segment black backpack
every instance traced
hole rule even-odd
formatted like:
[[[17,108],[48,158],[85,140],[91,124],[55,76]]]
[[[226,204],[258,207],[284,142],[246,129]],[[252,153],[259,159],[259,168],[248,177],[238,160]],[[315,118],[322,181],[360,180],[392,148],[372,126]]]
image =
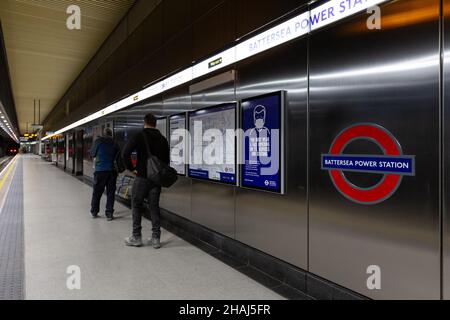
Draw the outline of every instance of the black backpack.
[[[145,133],[143,133],[148,157],[146,165],[147,173],[147,179],[156,185],[161,186],[165,188],[169,188],[175,184],[178,179],[178,175],[176,170],[165,163],[151,153],[147,136]]]

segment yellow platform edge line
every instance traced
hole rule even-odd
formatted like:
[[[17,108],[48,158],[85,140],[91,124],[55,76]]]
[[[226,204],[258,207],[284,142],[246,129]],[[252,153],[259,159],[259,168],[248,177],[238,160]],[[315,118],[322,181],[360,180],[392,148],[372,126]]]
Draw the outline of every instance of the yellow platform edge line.
[[[8,166],[9,167],[6,173],[0,182],[0,191],[1,191],[5,183],[10,175],[12,171],[15,167],[16,161],[17,163],[18,156],[16,156],[11,162]]]

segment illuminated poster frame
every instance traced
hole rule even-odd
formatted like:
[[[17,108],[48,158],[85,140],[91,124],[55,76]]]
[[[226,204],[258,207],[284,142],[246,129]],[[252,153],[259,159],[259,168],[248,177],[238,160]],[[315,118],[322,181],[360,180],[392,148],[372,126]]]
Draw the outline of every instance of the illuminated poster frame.
[[[168,117],[168,134],[169,142],[170,156],[171,158],[172,150],[172,140],[171,131],[172,133],[171,123],[172,119],[184,119],[184,130],[188,131],[188,114],[186,113],[178,113],[180,114],[175,114]],[[178,175],[181,176],[186,177],[188,170],[187,160],[188,160],[190,149],[189,137],[185,137],[184,144],[185,151],[184,156],[185,162],[184,167],[184,171],[185,172],[181,173],[177,171]],[[172,165],[172,160],[170,160],[170,165],[175,168],[173,164]]]
[[[194,170],[198,172],[202,170],[195,169],[191,169],[192,151],[192,141],[188,142],[188,157],[187,176],[192,179],[197,180],[233,186],[238,186],[239,182],[239,172],[237,163],[238,155],[238,140],[235,135],[234,142],[234,182],[231,181],[217,180],[209,178],[204,178],[194,174],[193,175]],[[234,108],[235,119],[234,120],[234,128],[232,128],[235,132],[238,128],[238,114],[239,102],[229,102],[204,108],[189,112],[188,113],[188,120],[187,125],[191,136],[191,141],[195,133],[191,131],[191,122],[192,118],[199,114],[204,113],[209,113],[220,112],[220,109],[223,109],[227,107]]]
[[[247,189],[262,191],[271,193],[284,195],[286,193],[285,178],[285,134],[286,126],[285,121],[286,99],[287,91],[279,91],[248,98],[241,100],[240,107],[240,126],[243,131],[244,135],[240,137],[240,144],[239,142],[241,160],[239,165],[240,187]],[[263,105],[262,102],[271,98],[277,100],[278,112],[276,124],[276,128],[269,128],[271,129],[279,129],[279,144],[278,159],[279,167],[278,174],[272,175],[263,183],[255,181],[251,182],[247,180],[249,176],[250,169],[246,170],[247,164],[246,160],[247,148],[251,148],[249,144],[247,147],[246,131],[252,129],[244,123],[247,116],[246,104],[249,103],[249,106],[252,111],[248,113],[254,114],[255,110],[258,106]],[[270,151],[272,149],[272,143],[270,137],[269,142]],[[277,183],[276,187],[269,185],[273,182]],[[261,176],[253,178],[257,180],[262,180]],[[258,170],[261,170],[262,165],[258,163]],[[266,110],[264,107],[264,114],[266,118]],[[267,119],[265,119],[267,125]]]

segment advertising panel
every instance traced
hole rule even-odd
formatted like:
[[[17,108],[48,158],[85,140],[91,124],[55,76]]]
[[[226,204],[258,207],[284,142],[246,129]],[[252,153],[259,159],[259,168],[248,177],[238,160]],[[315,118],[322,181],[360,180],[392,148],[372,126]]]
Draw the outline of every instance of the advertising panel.
[[[189,131],[191,136],[189,162],[189,177],[199,179],[237,185],[236,162],[236,115],[237,103],[229,103],[213,107],[196,111],[189,114]]]
[[[244,135],[241,141],[242,154],[241,171],[241,187],[256,189],[278,193],[284,193],[284,145],[283,141],[284,135],[284,91],[243,100],[241,104],[241,117],[242,127]]]

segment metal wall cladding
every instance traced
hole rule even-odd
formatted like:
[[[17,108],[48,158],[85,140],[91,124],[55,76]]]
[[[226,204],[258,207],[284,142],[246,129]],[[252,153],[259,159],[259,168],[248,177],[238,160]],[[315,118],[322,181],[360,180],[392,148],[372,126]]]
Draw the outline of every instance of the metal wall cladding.
[[[75,174],[78,175],[83,175],[83,137],[84,133],[83,130],[82,130],[75,131],[75,135],[74,133],[75,139]]]
[[[212,106],[253,96],[281,90],[287,90],[286,127],[287,154],[286,159],[287,195],[278,195],[257,191],[245,190],[231,186],[202,181],[181,177],[178,183],[172,188],[164,191],[161,200],[162,207],[211,229],[249,245],[302,268],[307,268],[307,209],[306,205],[307,173],[306,167],[307,157],[307,40],[304,39],[249,60],[237,66],[238,79],[237,83],[232,82],[197,93],[190,96],[185,87],[169,94],[163,100],[163,114],[168,115]]]
[[[440,83],[439,0],[399,0],[382,5],[382,30],[368,30],[366,23],[368,15],[363,13],[305,37],[251,58],[231,67],[237,70],[237,80],[191,95],[186,85],[142,105],[121,112],[114,117],[117,133],[123,141],[141,129],[143,116],[149,111],[161,117],[282,90],[286,90],[286,195],[279,195],[181,177],[174,187],[162,193],[161,207],[333,282],[375,299],[439,299],[441,294],[440,171]],[[385,128],[398,140],[405,155],[416,155],[416,175],[403,177],[400,187],[389,199],[374,205],[362,205],[345,198],[335,187],[328,172],[321,169],[321,155],[329,153],[333,140],[345,129],[359,123],[371,123]],[[449,298],[450,276],[446,270],[450,259],[450,238],[447,208],[450,202],[446,195],[444,250],[444,297]],[[344,173],[350,182],[362,188],[370,188],[382,179],[380,174]],[[382,154],[383,150],[370,141],[354,141],[344,151],[350,154]],[[381,290],[368,290],[368,266],[379,266],[381,270]],[[450,79],[449,64],[445,54],[445,102],[447,107],[447,84]],[[445,126],[445,149],[449,148],[450,134]],[[445,187],[450,188],[448,170],[445,170]],[[450,156],[445,153],[445,169],[450,160]],[[444,10],[450,5],[450,0],[444,0]],[[78,133],[76,144],[79,153],[80,145]],[[446,40],[446,53],[450,50]]]
[[[310,178],[309,271],[372,298],[381,299],[440,299],[439,137],[439,0],[407,0],[388,3],[382,6],[383,29],[370,31],[366,26],[367,15],[363,14],[310,36]],[[359,123],[374,123],[387,129],[397,138],[403,149],[404,154],[416,156],[416,176],[404,177],[398,190],[391,198],[377,205],[363,205],[352,202],[341,195],[334,186],[327,171],[321,170],[321,155],[329,153],[332,142],[343,129]],[[357,186],[368,188],[380,181],[380,175],[360,174],[346,174],[348,179]],[[345,152],[357,154],[380,153],[380,149],[369,141],[351,143]],[[381,290],[369,290],[367,286],[367,268],[372,265],[379,266],[381,270]],[[428,12],[428,18],[421,18],[420,12]]]
[[[191,212],[192,220],[209,228],[232,238],[235,238],[235,187],[197,180],[193,180],[192,185]],[[236,101],[235,88],[235,83],[231,82],[226,84],[197,93],[192,96],[192,109],[200,109],[232,101]]]
[[[65,169],[66,165],[65,153],[66,145],[66,140],[65,138],[59,140],[57,146],[57,163],[59,168]]]
[[[248,60],[239,65],[238,70],[237,96],[239,100],[272,92],[283,90],[287,91],[286,102],[285,140],[286,152],[285,160],[286,194],[282,195],[242,189],[237,189],[236,206],[236,239],[251,246],[305,269],[307,268],[307,124],[307,40],[303,39]]]
[[[83,174],[84,176],[92,179],[94,178],[95,168],[94,160],[91,155],[90,153],[91,149],[93,146],[94,142],[92,134],[90,135],[84,135],[83,140]]]
[[[74,169],[74,153],[75,151],[74,146],[75,148],[74,141],[74,137],[73,133],[69,133],[68,135],[67,133],[67,140],[69,150],[71,150],[71,152],[69,152],[69,155],[66,155],[67,159],[68,159],[66,165],[66,170],[71,173],[73,173]]]
[[[191,179],[180,176],[179,179],[175,185],[169,189],[164,190],[161,197],[161,206],[167,210],[175,213],[187,219],[192,219],[191,204],[191,200],[192,196],[191,191],[192,184]],[[188,87],[184,86],[184,87],[172,91],[164,95],[163,100],[163,106],[162,115],[171,115],[183,113],[192,110],[192,106],[191,97],[189,93]]]
[[[450,43],[450,0],[443,0],[444,26],[443,32],[444,46],[443,48],[444,52],[443,77],[443,90],[444,114],[443,118],[444,126],[444,161],[443,165],[444,183],[444,202],[443,225],[444,229],[443,238],[443,295],[445,299],[450,300],[450,193],[449,195],[450,186],[450,129],[449,125],[450,121]]]

